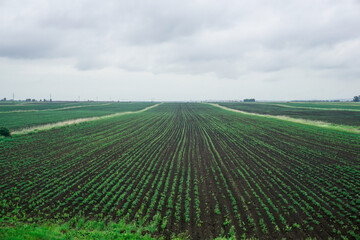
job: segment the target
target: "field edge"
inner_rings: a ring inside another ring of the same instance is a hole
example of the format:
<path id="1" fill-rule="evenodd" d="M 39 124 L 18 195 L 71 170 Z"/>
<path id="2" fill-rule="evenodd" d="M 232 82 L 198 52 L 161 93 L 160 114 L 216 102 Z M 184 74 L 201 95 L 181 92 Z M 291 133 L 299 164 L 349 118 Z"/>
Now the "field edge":
<path id="1" fill-rule="evenodd" d="M 235 109 L 224 106 L 214 103 L 206 103 L 206 104 L 229 111 L 233 112 L 238 113 L 255 116 L 275 119 L 306 125 L 324 128 L 335 130 L 348 132 L 353 133 L 360 134 L 360 127 L 353 126 L 349 126 L 337 124 L 321 121 L 317 121 L 306 119 L 297 118 L 293 118 L 288 116 L 283 116 L 266 114 L 254 113 Z"/>

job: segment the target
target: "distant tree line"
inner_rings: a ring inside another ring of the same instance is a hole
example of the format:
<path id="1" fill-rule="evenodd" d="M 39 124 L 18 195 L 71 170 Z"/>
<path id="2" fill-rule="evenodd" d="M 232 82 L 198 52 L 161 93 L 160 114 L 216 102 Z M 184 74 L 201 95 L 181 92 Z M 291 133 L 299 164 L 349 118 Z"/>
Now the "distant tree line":
<path id="1" fill-rule="evenodd" d="M 353 97 L 353 102 L 360 102 L 360 95 L 356 96 Z"/>
<path id="2" fill-rule="evenodd" d="M 247 102 L 255 102 L 255 99 L 253 98 L 249 99 L 245 99 L 242 101 Z"/>
<path id="3" fill-rule="evenodd" d="M 52 102 L 52 99 L 44 99 L 46 98 L 38 100 L 29 98 L 28 98 L 24 100 L 26 101 L 24 102 L 36 102 L 38 101 L 43 102 L 41 101 L 46 102 Z M 7 100 L 6 96 L 5 98 L 0 99 L 0 101 L 8 101 L 10 100 Z M 22 100 L 16 100 L 19 101 L 24 101 Z M 15 99 L 9 99 L 11 100 L 9 101 L 13 100 Z"/>

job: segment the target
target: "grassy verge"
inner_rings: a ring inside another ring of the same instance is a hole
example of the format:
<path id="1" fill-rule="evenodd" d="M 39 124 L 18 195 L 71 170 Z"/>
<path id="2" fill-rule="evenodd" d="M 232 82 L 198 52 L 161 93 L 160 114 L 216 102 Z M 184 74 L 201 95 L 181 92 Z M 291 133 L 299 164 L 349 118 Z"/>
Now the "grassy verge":
<path id="1" fill-rule="evenodd" d="M 128 223 L 123 219 L 116 223 L 114 222 L 105 223 L 104 221 L 87 221 L 83 218 L 75 218 L 63 223 L 54 223 L 49 221 L 41 223 L 25 223 L 15 219 L 0 219 L 0 240 L 60 240 L 81 239 L 104 240 L 122 240 L 129 239 L 150 240 L 152 239 L 161 240 L 166 238 L 158 233 L 157 225 L 155 221 L 147 225 L 140 225 L 138 222 Z M 172 240 L 185 240 L 190 239 L 188 233 L 181 233 L 177 235 L 173 234 L 171 237 Z M 221 236 L 214 239 L 216 240 L 236 240 L 235 233 L 232 233 L 230 237 Z"/>
<path id="2" fill-rule="evenodd" d="M 0 225 L 0 239 L 7 240 L 21 240 L 26 239 L 33 240 L 44 239 L 48 240 L 53 239 L 102 239 L 106 240 L 115 239 L 160 239 L 153 234 L 157 231 L 155 225 L 139 226 L 134 223 L 126 223 L 124 220 L 117 223 L 110 223 L 106 224 L 101 221 L 86 221 L 82 219 L 79 219 L 75 221 L 70 221 L 60 224 L 48 222 L 40 224 L 16 222 L 10 221 L 2 222 Z"/>

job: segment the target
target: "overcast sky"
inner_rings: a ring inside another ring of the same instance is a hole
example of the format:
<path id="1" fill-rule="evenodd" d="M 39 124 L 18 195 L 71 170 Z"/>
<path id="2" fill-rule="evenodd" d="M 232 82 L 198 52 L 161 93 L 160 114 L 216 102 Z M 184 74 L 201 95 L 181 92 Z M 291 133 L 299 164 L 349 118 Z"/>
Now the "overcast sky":
<path id="1" fill-rule="evenodd" d="M 252 97 L 265 100 L 318 99 L 350 98 L 360 94 L 360 0 L 282 0 L 269 1 L 243 0 L 223 1 L 202 0 L 124 1 L 115 0 L 99 1 L 65 0 L 57 1 L 35 0 L 0 0 L 0 98 L 11 98 L 14 91 L 16 99 L 35 98 L 49 98 L 50 93 L 57 100 L 91 99 L 108 100 L 234 100 Z"/>

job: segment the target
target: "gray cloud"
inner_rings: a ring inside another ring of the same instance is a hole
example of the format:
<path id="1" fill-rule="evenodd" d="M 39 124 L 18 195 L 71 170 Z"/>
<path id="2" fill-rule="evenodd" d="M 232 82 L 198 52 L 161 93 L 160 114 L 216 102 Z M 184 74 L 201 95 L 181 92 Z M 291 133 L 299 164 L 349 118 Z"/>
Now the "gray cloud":
<path id="1" fill-rule="evenodd" d="M 28 1 L 5 0 L 0 2 L 0 56 L 9 59 L 71 59 L 73 67 L 81 71 L 115 68 L 130 72 L 145 72 L 153 74 L 175 74 L 195 75 L 212 74 L 219 79 L 227 78 L 240 80 L 247 76 L 256 76 L 264 80 L 277 80 L 292 79 L 287 69 L 310 70 L 314 77 L 331 75 L 341 79 L 359 80 L 358 69 L 360 62 L 360 3 L 356 0 L 336 1 L 332 0 L 294 1 L 167 1 L 105 1 L 42 1 L 38 0 Z"/>

